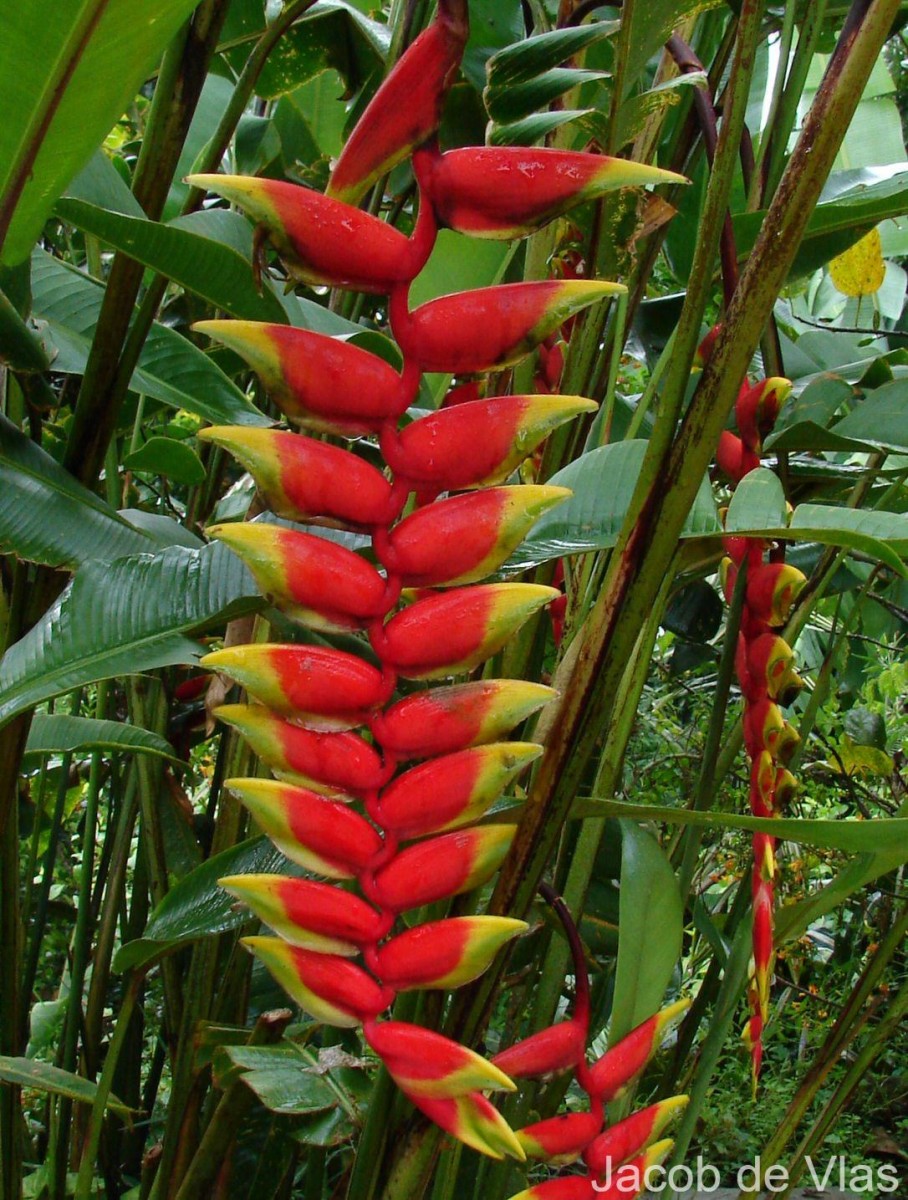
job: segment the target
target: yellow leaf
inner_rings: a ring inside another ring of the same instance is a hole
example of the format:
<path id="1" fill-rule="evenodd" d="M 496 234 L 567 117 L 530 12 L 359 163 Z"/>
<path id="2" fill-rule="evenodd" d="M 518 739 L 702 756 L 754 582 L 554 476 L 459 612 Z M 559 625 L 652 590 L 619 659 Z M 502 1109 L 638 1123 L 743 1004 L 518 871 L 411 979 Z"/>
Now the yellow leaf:
<path id="1" fill-rule="evenodd" d="M 829 262 L 829 269 L 832 280 L 836 288 L 845 295 L 855 297 L 874 294 L 881 286 L 885 276 L 885 263 L 882 256 L 881 239 L 878 229 L 874 228 L 850 248 Z"/>

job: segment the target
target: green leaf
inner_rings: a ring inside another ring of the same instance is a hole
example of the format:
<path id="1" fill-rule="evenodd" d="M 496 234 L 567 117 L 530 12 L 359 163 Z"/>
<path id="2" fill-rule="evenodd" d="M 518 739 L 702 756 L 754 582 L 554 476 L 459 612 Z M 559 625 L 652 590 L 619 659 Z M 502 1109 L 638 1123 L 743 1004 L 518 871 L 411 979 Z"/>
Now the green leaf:
<path id="1" fill-rule="evenodd" d="M 34 714 L 24 754 L 32 757 L 69 752 L 101 749 L 116 752 L 131 752 L 145 753 L 179 762 L 170 744 L 158 734 L 123 722 L 58 714 Z"/>
<path id="2" fill-rule="evenodd" d="M 264 604 L 252 578 L 238 558 L 219 543 L 194 551 L 177 546 L 153 555 L 132 556 L 105 563 L 89 561 L 46 615 L 0 659 L 0 725 L 41 702 L 88 683 L 123 674 L 134 674 L 168 665 L 195 663 L 202 651 L 186 634 L 258 609 Z"/>
<path id="3" fill-rule="evenodd" d="M 787 510 L 785 497 L 781 482 L 774 472 L 763 467 L 751 471 L 739 482 L 729 505 L 724 528 L 730 533 L 759 528 L 784 527 L 787 523 Z"/>
<path id="4" fill-rule="evenodd" d="M 908 861 L 908 818 L 889 818 L 874 820 L 837 820 L 778 818 L 762 818 L 745 815 L 637 804 L 616 800 L 591 798 L 577 800 L 571 815 L 576 818 L 622 817 L 675 824 L 766 833 L 804 845 L 856 854 L 874 854 L 884 849 L 900 863 Z"/>
<path id="5" fill-rule="evenodd" d="M 179 27 L 194 9 L 197 0 L 148 0 L 137 6 L 133 0 L 31 0 L 22 4 L 4 4 L 0 21 L 0 188 L 0 236 L 3 262 L 14 264 L 27 257 L 58 195 L 89 157 L 126 108 Z"/>
<path id="6" fill-rule="evenodd" d="M 240 1077 L 269 1111 L 286 1115 L 313 1114 L 332 1109 L 339 1103 L 336 1091 L 318 1071 L 317 1063 L 298 1047 L 285 1041 L 282 1045 L 252 1047 L 246 1046 L 226 1047 L 222 1053 L 244 1072 Z"/>
<path id="7" fill-rule="evenodd" d="M 143 967 L 191 940 L 219 934 L 238 927 L 252 919 L 248 909 L 238 905 L 234 897 L 219 886 L 217 880 L 228 875 L 268 873 L 297 875 L 301 873 L 264 836 L 245 841 L 208 859 L 185 876 L 172 888 L 153 912 L 142 937 L 124 944 L 114 957 L 114 969 L 121 973 L 131 968 Z"/>
<path id="8" fill-rule="evenodd" d="M 498 125 L 517 121 L 547 107 L 553 100 L 582 83 L 605 78 L 605 72 L 581 70 L 573 68 L 554 68 L 526 82 L 486 89 L 484 97 L 489 116 Z"/>
<path id="9" fill-rule="evenodd" d="M 509 145 L 530 146 L 558 128 L 588 115 L 594 110 L 585 109 L 577 110 L 562 109 L 549 112 L 539 113 L 507 125 L 489 125 L 488 140 L 491 145 Z"/>
<path id="10" fill-rule="evenodd" d="M 720 7 L 722 0 L 633 0 L 623 7 L 619 45 L 616 53 L 624 63 L 623 76 L 622 100 L 633 90 L 648 61 L 660 50 L 673 31 L 684 25 L 686 21 L 709 9 Z"/>
<path id="11" fill-rule="evenodd" d="M 607 548 L 614 546 L 632 497 L 646 449 L 646 441 L 635 439 L 600 447 L 586 453 L 553 476 L 550 484 L 572 488 L 573 496 L 544 515 L 508 562 L 508 568 L 523 568 L 566 555 Z M 685 536 L 692 537 L 722 533 L 708 481 L 704 479 L 696 501 L 685 523 Z"/>
<path id="12" fill-rule="evenodd" d="M 619 944 L 609 1039 L 613 1045 L 638 1024 L 653 1014 L 659 1007 L 680 955 L 683 930 L 683 907 L 674 874 L 664 852 L 653 837 L 633 822 L 621 821 L 622 839 L 621 878 L 619 912 Z"/>
<path id="13" fill-rule="evenodd" d="M 829 201 L 819 204 L 811 216 L 801 245 L 789 275 L 796 277 L 809 274 L 852 245 L 871 229 L 885 219 L 901 216 L 908 211 L 908 171 L 869 185 L 861 184 Z M 733 227 L 739 258 L 744 260 L 752 249 L 766 213 L 761 211 L 733 215 Z"/>
<path id="14" fill-rule="evenodd" d="M 46 370 L 49 364 L 46 352 L 39 339 L 26 323 L 4 292 L 0 290 L 0 363 L 16 371 L 29 372 L 38 372 Z"/>
<path id="15" fill-rule="evenodd" d="M 166 224 L 113 212 L 79 200 L 64 198 L 55 207 L 58 216 L 162 274 L 212 304 L 241 319 L 287 322 L 285 309 L 271 287 L 266 286 L 261 294 L 257 292 L 252 274 L 251 227 L 245 219 L 235 214 L 225 214 L 238 231 L 244 226 L 249 239 L 249 254 L 240 253 L 232 239 L 230 243 L 208 235 L 222 230 L 226 222 L 210 223 L 206 214 L 194 214 L 195 219 L 185 218 Z"/>
<path id="16" fill-rule="evenodd" d="M 488 89 L 502 88 L 532 79 L 556 67 L 596 42 L 612 35 L 619 26 L 619 22 L 596 22 L 536 35 L 511 45 L 492 56 L 487 63 Z"/>
<path id="17" fill-rule="evenodd" d="M 66 1097 L 74 1101 L 90 1105 L 94 1104 L 97 1096 L 97 1085 L 92 1081 L 45 1063 L 22 1057 L 0 1056 L 0 1080 L 13 1085 Z M 127 1119 L 135 1112 L 111 1093 L 107 1099 L 105 1107 Z"/>
<path id="18" fill-rule="evenodd" d="M 902 378 L 883 385 L 872 392 L 847 415 L 835 424 L 832 431 L 836 436 L 860 440 L 865 444 L 877 448 L 903 451 L 908 449 L 908 379 Z"/>
<path id="19" fill-rule="evenodd" d="M 213 423 L 256 425 L 272 423 L 230 380 L 211 358 L 174 330 L 155 322 L 144 345 L 138 366 L 131 379 L 131 388 L 177 409 L 185 409 Z M 102 285 L 41 251 L 36 251 L 33 260 L 34 311 L 47 325 L 47 336 L 57 350 L 52 369 L 59 372 L 80 375 L 84 373 L 104 293 Z"/>
<path id="20" fill-rule="evenodd" d="M 872 510 L 853 509 L 828 505 L 802 504 L 796 508 L 788 525 L 748 527 L 739 523 L 734 531 L 760 537 L 817 542 L 856 550 L 884 563 L 902 576 L 908 576 L 908 570 L 901 559 L 908 551 L 908 517 L 904 514 Z"/>
<path id="21" fill-rule="evenodd" d="M 144 445 L 124 458 L 123 465 L 127 470 L 163 476 L 176 482 L 192 486 L 204 482 L 206 475 L 205 468 L 196 452 L 184 442 L 171 438 L 155 436 L 150 438 Z"/>
<path id="22" fill-rule="evenodd" d="M 135 528 L 79 483 L 49 455 L 16 428 L 8 419 L 0 415 L 0 461 L 4 482 L 0 512 L 0 549 L 22 559 L 60 568 L 74 567 L 87 560 L 105 555 L 111 558 L 153 549 L 151 538 Z"/>

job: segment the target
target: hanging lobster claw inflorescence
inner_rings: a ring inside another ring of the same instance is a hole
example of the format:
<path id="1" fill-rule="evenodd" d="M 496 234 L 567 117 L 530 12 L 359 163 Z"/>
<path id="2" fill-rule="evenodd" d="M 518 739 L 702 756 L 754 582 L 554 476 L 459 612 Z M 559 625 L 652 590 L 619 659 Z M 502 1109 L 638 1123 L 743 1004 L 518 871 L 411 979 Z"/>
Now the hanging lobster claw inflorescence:
<path id="1" fill-rule="evenodd" d="M 382 1017 L 400 991 L 458 987 L 482 974 L 500 948 L 527 928 L 523 921 L 479 915 L 397 928 L 400 914 L 474 889 L 498 870 L 516 826 L 478 821 L 543 748 L 503 738 L 554 695 L 546 686 L 514 680 L 483 679 L 396 694 L 398 680 L 445 681 L 481 665 L 558 594 L 552 587 L 483 581 L 501 566 L 538 517 L 570 494 L 560 487 L 500 485 L 556 426 L 596 407 L 582 396 L 532 395 L 480 399 L 400 424 L 418 393 L 422 371 L 480 374 L 516 362 L 585 306 L 624 291 L 620 283 L 562 280 L 506 285 L 446 296 L 410 309 L 409 286 L 429 258 L 440 223 L 484 238 L 524 236 L 573 205 L 614 188 L 678 179 L 669 172 L 594 155 L 478 148 L 441 153 L 434 142 L 446 91 L 457 72 L 468 30 L 459 4 L 440 0 L 438 17 L 401 57 L 355 127 L 331 177 L 327 196 L 274 180 L 205 174 L 190 180 L 237 203 L 259 223 L 294 281 L 389 294 L 390 328 L 404 355 L 401 372 L 359 347 L 323 334 L 249 321 L 205 321 L 196 327 L 239 353 L 253 368 L 289 421 L 311 432 L 376 437 L 389 470 L 385 474 L 345 449 L 279 430 L 211 428 L 202 435 L 228 450 L 252 473 L 272 511 L 292 522 L 313 521 L 370 534 L 375 562 L 315 532 L 259 523 L 218 525 L 209 530 L 247 563 L 263 593 L 287 616 L 317 630 L 358 634 L 372 663 L 340 649 L 268 643 L 217 650 L 204 663 L 240 682 L 256 703 L 223 705 L 216 714 L 239 730 L 278 778 L 230 780 L 229 785 L 281 852 L 324 879 L 356 881 L 359 896 L 324 882 L 277 876 L 230 876 L 221 882 L 278 935 L 245 941 L 306 1012 L 329 1024 L 363 1027 L 365 1039 L 415 1106 L 463 1142 L 493 1157 L 551 1156 L 547 1130 L 513 1132 L 484 1093 L 515 1088 L 501 1059 L 491 1062 L 435 1032 Z M 351 206 L 373 182 L 410 155 L 418 183 L 418 212 L 411 237 Z M 578 1064 L 587 1041 L 586 1017 L 565 1037 L 560 1026 L 513 1056 L 515 1074 Z M 601 1134 L 601 1096 L 597 1117 L 568 1139 L 577 1152 Z M 638 1153 L 662 1125 L 654 1118 L 626 1153 Z M 422 506 L 403 516 L 410 495 Z"/>
<path id="2" fill-rule="evenodd" d="M 793 667 L 793 651 L 776 631 L 784 625 L 807 579 L 798 569 L 781 561 L 780 551 L 760 539 L 729 535 L 724 538 L 725 555 L 719 573 L 730 605 L 740 572 L 745 573 L 735 666 L 744 701 L 743 727 L 745 748 L 751 764 L 750 803 L 752 815 L 767 819 L 777 816 L 797 786 L 786 765 L 798 743 L 798 735 L 782 714 L 781 707 L 790 704 L 803 684 Z M 776 863 L 776 838 L 766 833 L 753 834 L 752 901 L 753 935 L 753 968 L 749 991 L 750 1015 L 743 1036 L 751 1054 L 753 1081 L 756 1089 L 762 1063 L 763 1035 L 769 1014 L 769 998 L 774 959 L 773 922 Z M 792 388 L 790 382 L 779 377 L 741 385 L 735 408 L 739 436 L 725 430 L 719 445 L 716 464 L 734 485 L 759 465 L 763 444 Z M 717 332 L 713 329 L 700 347 L 701 360 L 707 359 Z"/>

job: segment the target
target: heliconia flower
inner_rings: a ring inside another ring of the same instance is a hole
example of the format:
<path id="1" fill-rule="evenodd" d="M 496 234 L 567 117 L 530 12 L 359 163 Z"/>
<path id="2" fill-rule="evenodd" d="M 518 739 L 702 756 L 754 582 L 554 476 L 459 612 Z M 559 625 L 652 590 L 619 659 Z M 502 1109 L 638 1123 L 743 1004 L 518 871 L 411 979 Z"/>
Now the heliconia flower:
<path id="1" fill-rule="evenodd" d="M 207 668 L 226 674 L 273 711 L 308 726 L 325 728 L 348 727 L 366 711 L 382 703 L 387 693 L 387 686 L 380 671 L 356 655 L 326 647 L 301 644 L 252 643 L 228 647 L 208 654 L 199 661 Z"/>
<path id="2" fill-rule="evenodd" d="M 397 303 L 392 296 L 391 319 L 394 334 L 406 357 L 423 371 L 470 374 L 515 364 L 578 311 L 597 301 L 626 292 L 624 285 L 603 281 L 550 280 L 526 283 L 506 284 L 439 297 L 409 312 L 403 295 Z"/>
<path id="3" fill-rule="evenodd" d="M 711 328 L 701 341 L 696 352 L 693 363 L 694 369 L 702 369 L 706 364 L 711 356 L 716 341 L 723 327 L 720 322 Z"/>
<path id="4" fill-rule="evenodd" d="M 544 748 L 536 743 L 504 742 L 469 749 L 436 758 L 415 767 L 395 778 L 382 793 L 378 809 L 378 818 L 382 826 L 392 830 L 403 840 L 461 827 L 477 822 L 511 781 L 542 754 Z"/>
<path id="5" fill-rule="evenodd" d="M 790 703 L 794 696 L 803 686 L 803 682 L 794 669 L 794 653 L 783 639 L 771 631 L 747 642 L 746 657 L 746 670 L 752 679 L 759 680 L 768 695 L 782 704 Z"/>
<path id="6" fill-rule="evenodd" d="M 346 140 L 329 181 L 328 194 L 352 204 L 357 202 L 371 185 L 405 158 L 438 128 L 445 94 L 458 69 L 468 33 L 466 24 L 442 2 L 435 20 L 406 50 L 381 85 Z"/>
<path id="7" fill-rule="evenodd" d="M 349 732 L 326 732 L 304 728 L 282 719 L 260 705 L 222 705 L 213 711 L 216 716 L 239 731 L 256 753 L 281 779 L 320 790 L 358 795 L 380 785 L 384 780 L 382 761 L 372 746 L 356 734 Z"/>
<path id="8" fill-rule="evenodd" d="M 438 1033 L 411 1023 L 391 1020 L 380 1022 L 367 1022 L 364 1028 L 365 1040 L 380 1058 L 401 1088 L 409 1095 L 440 1099 L 451 1098 L 482 1090 L 515 1091 L 517 1087 L 502 1071 L 473 1051 Z"/>
<path id="9" fill-rule="evenodd" d="M 393 1000 L 393 992 L 377 983 L 365 970 L 343 957 L 315 952 L 291 945 L 279 938 L 256 936 L 241 939 L 242 943 L 260 959 L 278 982 L 297 1004 L 317 1020 L 336 1027 L 354 1027 L 384 1011 Z"/>
<path id="10" fill-rule="evenodd" d="M 504 859 L 516 831 L 516 826 L 501 824 L 475 827 L 450 833 L 412 845 L 399 852 L 393 860 L 376 874 L 372 882 L 370 897 L 383 908 L 397 912 L 415 908 L 471 890 L 488 880 Z"/>
<path id="11" fill-rule="evenodd" d="M 382 430 L 382 453 L 395 473 L 415 482 L 432 485 L 441 490 L 459 490 L 485 487 L 503 481 L 558 426 L 580 414 L 596 411 L 596 403 L 579 396 L 552 395 L 519 395 L 480 400 L 441 409 L 410 423 L 398 434 Z"/>
<path id="12" fill-rule="evenodd" d="M 716 454 L 716 463 L 725 476 L 734 483 L 738 483 L 752 470 L 760 466 L 759 455 L 745 445 L 743 441 L 730 431 L 726 430 L 721 433 Z"/>
<path id="13" fill-rule="evenodd" d="M 351 343 L 323 334 L 279 324 L 233 320 L 208 320 L 195 323 L 193 329 L 219 341 L 240 355 L 260 377 L 270 396 L 291 422 L 327 432 L 351 436 L 377 431 L 385 420 L 400 416 L 410 402 L 399 375 L 386 361 Z"/>
<path id="14" fill-rule="evenodd" d="M 488 680 L 435 688 L 407 696 L 373 718 L 370 723 L 373 734 L 381 746 L 403 758 L 428 758 L 495 741 L 553 699 L 558 693 L 544 685 L 518 680 Z"/>
<path id="15" fill-rule="evenodd" d="M 410 587 L 446 586 L 476 582 L 494 572 L 510 555 L 541 515 L 570 496 L 570 489 L 550 486 L 527 485 L 494 488 L 447 498 L 416 510 L 393 529 L 387 542 L 377 542 L 376 547 L 386 568 L 401 577 L 404 585 Z"/>
<path id="16" fill-rule="evenodd" d="M 751 386 L 746 385 L 740 390 L 735 407 L 736 420 L 741 438 L 749 450 L 758 453 L 762 450 L 763 441 L 772 430 L 783 405 L 793 389 L 791 382 L 785 378 L 775 377 L 759 381 Z"/>
<path id="17" fill-rule="evenodd" d="M 526 236 L 577 204 L 619 188 L 665 183 L 687 183 L 683 176 L 643 164 L 592 154 L 534 147 L 467 147 L 428 157 L 422 178 L 440 221 L 451 229 L 477 237 L 511 239 Z"/>
<path id="18" fill-rule="evenodd" d="M 656 1139 L 670 1122 L 682 1112 L 689 1102 L 689 1097 L 682 1095 L 665 1099 L 630 1115 L 607 1129 L 592 1141 L 584 1153 L 584 1160 L 592 1173 L 598 1176 L 613 1171 L 645 1149 Z"/>
<path id="19" fill-rule="evenodd" d="M 528 1158 L 540 1160 L 559 1165 L 575 1161 L 601 1128 L 602 1122 L 601 1114 L 589 1112 L 572 1112 L 541 1120 L 515 1132 Z"/>
<path id="20" fill-rule="evenodd" d="M 774 790 L 776 810 L 783 810 L 791 801 L 799 789 L 798 780 L 785 767 L 778 767 L 776 771 Z"/>
<path id="21" fill-rule="evenodd" d="M 199 430 L 198 438 L 225 447 L 252 475 L 271 512 L 293 521 L 304 521 L 310 518 L 328 518 L 345 528 L 367 528 L 387 521 L 391 513 L 391 486 L 380 471 L 349 451 L 301 435 L 275 429 L 244 426 L 214 426 Z"/>
<path id="22" fill-rule="evenodd" d="M 559 594 L 556 589 L 540 585 L 513 583 L 474 585 L 421 599 L 394 616 L 382 629 L 370 632 L 376 651 L 384 662 L 408 678 L 433 679 L 469 671 L 498 651 L 527 619 Z"/>
<path id="23" fill-rule="evenodd" d="M 237 796 L 278 849 L 290 860 L 315 873 L 334 879 L 355 878 L 382 848 L 382 839 L 370 823 L 343 803 L 328 799 L 312 791 L 275 780 L 248 778 L 225 780 L 225 786 Z"/>
<path id="24" fill-rule="evenodd" d="M 537 1183 L 513 1196 L 509 1200 L 591 1200 L 600 1194 L 593 1189 L 592 1182 L 588 1176 L 575 1175 L 560 1177 Z"/>
<path id="25" fill-rule="evenodd" d="M 314 286 L 339 286 L 367 292 L 388 292 L 395 284 L 409 281 L 423 268 L 432 244 L 411 240 L 388 223 L 359 209 L 301 185 L 261 177 L 206 174 L 188 176 L 187 180 L 192 186 L 211 191 L 238 205 L 266 230 L 292 280 Z"/>
<path id="26" fill-rule="evenodd" d="M 745 748 L 752 759 L 758 755 L 761 750 L 767 750 L 776 761 L 787 762 L 800 740 L 796 731 L 784 718 L 778 705 L 766 696 L 748 706 L 745 711 L 743 724 Z"/>
<path id="27" fill-rule="evenodd" d="M 751 1054 L 752 1071 L 754 1090 L 756 1095 L 757 1081 L 760 1075 L 762 1060 L 762 1035 L 765 1022 L 760 1012 L 754 1012 L 747 1022 L 742 1033 L 742 1040 Z"/>
<path id="28" fill-rule="evenodd" d="M 304 532 L 261 523 L 233 522 L 209 527 L 208 535 L 223 542 L 246 563 L 260 588 L 282 611 L 314 628 L 332 631 L 341 631 L 358 628 L 368 619 L 381 614 L 387 607 L 386 581 L 370 563 L 354 552 L 330 540 Z"/>
<path id="29" fill-rule="evenodd" d="M 657 1050 L 666 1031 L 679 1021 L 691 1002 L 687 1000 L 679 1000 L 640 1024 L 605 1053 L 591 1068 L 592 1094 L 607 1103 L 623 1092 L 639 1075 Z"/>
<path id="30" fill-rule="evenodd" d="M 746 591 L 746 604 L 755 617 L 773 628 L 784 625 L 799 594 L 806 583 L 806 578 L 800 570 L 786 563 L 766 563 L 748 572 Z"/>
<path id="31" fill-rule="evenodd" d="M 492 1061 L 513 1078 L 525 1078 L 542 1077 L 563 1071 L 576 1065 L 584 1052 L 586 1040 L 586 1031 L 582 1023 L 571 1019 L 545 1028 L 510 1046 L 493 1057 Z"/>
<path id="32" fill-rule="evenodd" d="M 450 917 L 449 918 L 416 926 L 386 942 L 377 950 L 376 971 L 385 983 L 397 991 L 420 989 L 454 989 L 483 975 L 500 947 L 529 928 L 525 922 L 509 918 L 493 916 Z"/>
<path id="33" fill-rule="evenodd" d="M 349 957 L 354 955 L 364 946 L 376 942 L 384 933 L 381 915 L 357 896 L 332 885 L 309 880 L 272 874 L 246 874 L 222 877 L 217 883 L 248 906 L 258 918 L 291 944 L 305 949 Z"/>
<path id="34" fill-rule="evenodd" d="M 753 900 L 753 937 L 754 983 L 760 1011 L 765 1022 L 768 1018 L 770 985 L 771 987 L 774 957 L 773 938 L 773 886 L 769 884 L 757 888 Z"/>
<path id="35" fill-rule="evenodd" d="M 641 1153 L 621 1166 L 606 1180 L 606 1184 L 597 1186 L 593 1193 L 596 1197 L 605 1197 L 605 1200 L 633 1200 L 643 1192 L 645 1188 L 648 1169 L 664 1160 L 674 1147 L 674 1140 L 665 1139 L 651 1145 Z"/>
<path id="36" fill-rule="evenodd" d="M 405 1091 L 411 1102 L 436 1124 L 466 1145 L 492 1158 L 501 1159 L 507 1155 L 523 1162 L 525 1155 L 513 1131 L 495 1107 L 479 1091 L 451 1098 L 435 1098 Z"/>
<path id="37" fill-rule="evenodd" d="M 751 808 L 755 815 L 762 817 L 775 816 L 776 808 L 776 783 L 777 767 L 768 750 L 762 750 L 752 758 L 751 769 L 751 787 L 750 792 Z"/>
<path id="38" fill-rule="evenodd" d="M 772 835 L 758 832 L 753 834 L 752 844 L 754 861 L 753 878 L 755 891 L 762 883 L 771 883 L 775 876 L 776 868 L 775 848 L 776 840 Z"/>

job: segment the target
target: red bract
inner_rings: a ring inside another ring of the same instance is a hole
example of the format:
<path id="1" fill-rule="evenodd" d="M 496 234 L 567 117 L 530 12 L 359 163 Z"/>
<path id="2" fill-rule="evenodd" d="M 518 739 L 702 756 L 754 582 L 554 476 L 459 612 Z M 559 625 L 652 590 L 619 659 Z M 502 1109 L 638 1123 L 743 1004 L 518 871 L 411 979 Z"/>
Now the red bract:
<path id="1" fill-rule="evenodd" d="M 217 321 L 198 322 L 193 328 L 225 344 L 243 357 L 261 378 L 273 400 L 290 421 L 316 429 L 350 435 L 377 431 L 387 419 L 401 415 L 410 403 L 399 374 L 382 359 L 347 341 L 284 325 L 242 321 Z"/>
<path id="2" fill-rule="evenodd" d="M 273 512 L 289 520 L 304 521 L 313 517 L 330 520 L 346 528 L 367 528 L 384 522 L 392 512 L 391 485 L 380 472 L 353 453 L 310 438 L 274 429 L 221 427 L 202 429 L 197 436 L 227 448 L 254 476 L 260 492 Z"/>
<path id="3" fill-rule="evenodd" d="M 424 371 L 459 373 L 475 373 L 511 365 L 521 359 L 572 315 L 595 302 L 625 292 L 623 285 L 597 281 L 544 281 L 503 285 L 440 297 L 412 311 L 407 310 L 405 298 L 396 304 L 392 296 L 392 317 L 397 338 L 406 356 Z"/>
<path id="4" fill-rule="evenodd" d="M 400 991 L 418 988 L 455 988 L 473 980 L 485 971 L 496 952 L 508 941 L 526 930 L 527 923 L 509 918 L 489 916 L 477 916 L 446 919 L 416 926 L 385 943 L 377 951 L 376 966 L 378 974 L 389 985 Z"/>
<path id="5" fill-rule="evenodd" d="M 497 1054 L 492 1061 L 513 1078 L 525 1078 L 542 1077 L 565 1070 L 576 1065 L 585 1050 L 586 1031 L 582 1024 L 575 1020 L 569 1020 L 543 1029 Z"/>
<path id="6" fill-rule="evenodd" d="M 419 843 L 399 852 L 395 858 L 375 876 L 369 889 L 370 897 L 383 908 L 396 913 L 415 908 L 471 890 L 489 878 L 497 869 L 507 852 L 516 830 L 515 825 L 488 825 L 455 832 Z"/>

